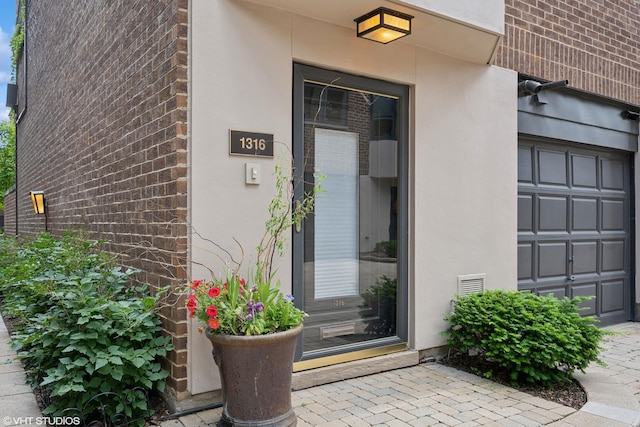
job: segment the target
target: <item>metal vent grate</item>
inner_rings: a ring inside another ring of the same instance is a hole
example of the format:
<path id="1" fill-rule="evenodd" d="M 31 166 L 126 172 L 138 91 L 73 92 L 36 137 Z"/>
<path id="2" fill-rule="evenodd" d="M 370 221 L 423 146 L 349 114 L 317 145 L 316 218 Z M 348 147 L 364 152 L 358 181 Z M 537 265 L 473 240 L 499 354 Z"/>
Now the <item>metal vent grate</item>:
<path id="1" fill-rule="evenodd" d="M 484 291 L 485 273 L 480 274 L 462 275 L 458 275 L 458 295 L 462 296 Z"/>

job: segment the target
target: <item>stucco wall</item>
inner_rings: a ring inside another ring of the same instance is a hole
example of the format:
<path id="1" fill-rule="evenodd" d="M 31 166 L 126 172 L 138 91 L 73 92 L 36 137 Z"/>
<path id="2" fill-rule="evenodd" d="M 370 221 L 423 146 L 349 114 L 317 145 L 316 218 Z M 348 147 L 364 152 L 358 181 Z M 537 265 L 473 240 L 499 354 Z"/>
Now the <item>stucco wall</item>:
<path id="1" fill-rule="evenodd" d="M 415 340 L 412 344 L 417 349 L 429 348 L 443 343 L 439 332 L 447 326 L 442 318 L 457 290 L 457 275 L 485 273 L 485 286 L 489 289 L 515 289 L 517 285 L 517 216 L 517 134 L 515 116 L 516 104 L 515 73 L 496 67 L 476 66 L 441 57 L 435 57 L 424 51 L 417 53 L 416 61 L 419 71 L 415 88 L 415 128 L 412 183 L 414 187 L 412 212 L 414 216 L 412 261 L 415 266 L 410 285 L 413 289 L 415 314 L 414 321 Z"/>
<path id="2" fill-rule="evenodd" d="M 266 207 L 273 194 L 272 168 L 278 159 L 258 159 L 229 156 L 228 129 L 273 133 L 285 152 L 291 147 L 292 111 L 292 63 L 300 62 L 405 84 L 411 87 L 410 230 L 410 347 L 420 349 L 441 345 L 442 318 L 456 289 L 458 274 L 486 272 L 488 287 L 516 288 L 516 76 L 514 72 L 490 66 L 474 65 L 417 48 L 406 42 L 382 45 L 355 38 L 352 30 L 242 1 L 193 2 L 191 6 L 190 143 L 190 218 L 194 231 L 224 246 L 234 248 L 233 237 L 245 246 L 245 263 L 249 262 L 266 218 Z M 216 379 L 205 371 L 211 367 L 210 344 L 192 328 L 190 344 L 190 390 L 195 393 L 207 390 Z M 198 263 L 215 264 L 218 260 L 205 250 L 207 243 L 193 235 L 193 277 L 207 273 Z M 244 163 L 253 161 L 262 165 L 262 183 L 257 187 L 244 184 Z M 284 291 L 291 289 L 291 256 L 285 256 L 279 269 Z M 232 254 L 237 258 L 241 252 L 235 247 Z"/>
<path id="3" fill-rule="evenodd" d="M 399 2 L 421 9 L 428 10 L 446 17 L 475 26 L 488 29 L 499 33 L 503 33 L 504 17 L 504 0 L 487 0 L 480 2 L 473 0 L 441 1 L 442 0 L 405 0 Z"/>

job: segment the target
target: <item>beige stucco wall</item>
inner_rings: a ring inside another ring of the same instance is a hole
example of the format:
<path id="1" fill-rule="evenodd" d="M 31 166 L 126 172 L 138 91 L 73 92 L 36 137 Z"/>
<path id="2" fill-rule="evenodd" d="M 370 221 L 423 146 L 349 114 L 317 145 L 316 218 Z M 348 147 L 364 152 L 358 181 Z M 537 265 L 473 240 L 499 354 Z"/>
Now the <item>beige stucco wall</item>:
<path id="1" fill-rule="evenodd" d="M 229 156 L 229 129 L 274 133 L 277 151 L 291 148 L 292 112 L 292 65 L 295 61 L 406 84 L 411 87 L 410 232 L 410 348 L 422 349 L 442 345 L 443 317 L 455 292 L 458 274 L 485 273 L 487 287 L 516 288 L 516 170 L 517 166 L 516 73 L 495 67 L 472 64 L 412 46 L 409 38 L 386 46 L 355 38 L 353 30 L 244 1 L 216 0 L 190 3 L 190 219 L 194 232 L 233 250 L 233 256 L 239 259 L 240 251 L 234 246 L 233 237 L 244 244 L 245 264 L 249 264 L 266 218 L 266 207 L 273 194 L 272 170 L 277 160 Z M 195 394 L 217 387 L 208 341 L 193 326 L 189 343 L 189 390 Z M 207 275 L 200 263 L 212 265 L 220 260 L 207 250 L 213 247 L 194 234 L 192 241 L 192 277 Z M 262 185 L 245 185 L 245 162 L 259 163 L 262 168 Z M 291 290 L 291 256 L 284 257 L 279 270 L 284 290 Z"/>
<path id="2" fill-rule="evenodd" d="M 504 32 L 504 0 L 484 0 L 480 2 L 476 0 L 458 0 L 454 1 L 432 0 L 401 0 L 397 3 L 406 4 L 411 7 L 429 11 L 469 25 L 500 33 Z"/>
<path id="3" fill-rule="evenodd" d="M 435 58 L 426 52 L 419 52 L 415 61 L 420 71 L 415 88 L 415 130 L 413 164 L 413 245 L 412 260 L 415 266 L 410 286 L 413 290 L 415 313 L 415 340 L 413 344 L 417 349 L 430 348 L 442 342 L 439 332 L 447 326 L 441 318 L 457 289 L 457 275 L 485 273 L 485 288 L 517 289 L 517 138 L 515 73 L 501 68 L 471 65 L 441 57 Z"/>

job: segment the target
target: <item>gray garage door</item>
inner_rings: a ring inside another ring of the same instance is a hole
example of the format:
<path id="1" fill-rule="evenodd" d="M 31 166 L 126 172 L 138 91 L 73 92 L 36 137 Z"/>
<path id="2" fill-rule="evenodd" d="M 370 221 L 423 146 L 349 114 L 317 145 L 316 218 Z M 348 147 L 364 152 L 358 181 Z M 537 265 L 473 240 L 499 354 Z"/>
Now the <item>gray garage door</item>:
<path id="1" fill-rule="evenodd" d="M 518 265 L 519 289 L 533 291 L 539 294 L 553 294 L 558 297 L 587 295 L 596 297 L 586 303 L 584 313 L 597 316 L 603 325 L 631 320 L 630 285 L 631 281 L 630 234 L 631 191 L 629 154 L 612 150 L 589 149 L 584 146 L 543 143 L 532 140 L 521 139 L 519 146 L 518 167 Z"/>

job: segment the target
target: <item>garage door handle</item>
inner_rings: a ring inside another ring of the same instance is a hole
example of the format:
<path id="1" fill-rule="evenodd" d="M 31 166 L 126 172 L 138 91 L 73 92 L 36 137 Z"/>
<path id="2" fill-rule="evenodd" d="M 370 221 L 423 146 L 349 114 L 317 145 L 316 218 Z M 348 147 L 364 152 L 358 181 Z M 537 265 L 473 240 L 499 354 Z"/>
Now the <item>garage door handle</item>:
<path id="1" fill-rule="evenodd" d="M 577 280 L 576 279 L 576 276 L 570 276 L 568 279 L 568 280 L 573 281 Z"/>

